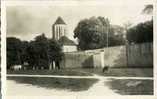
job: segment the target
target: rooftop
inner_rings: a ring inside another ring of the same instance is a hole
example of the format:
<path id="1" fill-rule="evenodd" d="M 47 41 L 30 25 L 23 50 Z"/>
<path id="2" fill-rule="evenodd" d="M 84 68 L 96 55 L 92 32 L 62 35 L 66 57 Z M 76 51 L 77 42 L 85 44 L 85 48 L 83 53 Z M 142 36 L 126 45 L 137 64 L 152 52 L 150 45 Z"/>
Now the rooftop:
<path id="1" fill-rule="evenodd" d="M 59 16 L 55 22 L 54 24 L 66 24 L 60 16 Z"/>
<path id="2" fill-rule="evenodd" d="M 63 45 L 71 45 L 76 46 L 76 44 L 71 40 L 67 37 L 66 36 L 62 36 L 59 40 L 59 42 Z"/>

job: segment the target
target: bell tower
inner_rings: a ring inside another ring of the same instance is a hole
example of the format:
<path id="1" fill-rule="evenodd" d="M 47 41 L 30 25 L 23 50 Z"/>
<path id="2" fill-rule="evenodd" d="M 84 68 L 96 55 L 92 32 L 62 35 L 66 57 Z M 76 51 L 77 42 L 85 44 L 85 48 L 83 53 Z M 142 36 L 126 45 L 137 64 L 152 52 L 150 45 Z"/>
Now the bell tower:
<path id="1" fill-rule="evenodd" d="M 66 24 L 61 17 L 58 17 L 54 24 L 52 26 L 52 38 L 56 40 L 59 40 L 61 38 L 59 37 L 66 36 L 67 26 Z"/>

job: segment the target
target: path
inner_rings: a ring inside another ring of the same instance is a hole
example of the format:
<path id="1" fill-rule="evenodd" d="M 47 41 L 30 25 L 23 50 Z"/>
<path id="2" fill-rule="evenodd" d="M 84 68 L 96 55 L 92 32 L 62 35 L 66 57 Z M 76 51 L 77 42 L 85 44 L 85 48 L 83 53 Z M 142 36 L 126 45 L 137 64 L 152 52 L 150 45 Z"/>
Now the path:
<path id="1" fill-rule="evenodd" d="M 7 77 L 45 77 L 60 78 L 88 78 L 86 79 L 91 78 L 95 79 L 93 78 L 98 79 L 104 79 L 102 78 L 109 79 L 132 79 L 147 80 L 153 80 L 153 77 L 122 77 L 108 76 L 101 76 L 97 75 L 91 76 L 67 76 L 53 75 L 31 75 L 17 74 L 8 74 Z"/>
<path id="2" fill-rule="evenodd" d="M 100 96 L 101 95 L 120 95 L 116 93 L 112 90 L 106 85 L 105 86 L 105 82 L 107 82 L 109 80 L 108 77 L 104 77 L 99 75 L 94 74 L 93 78 L 96 78 L 100 80 L 95 84 L 87 91 L 86 91 L 88 95 L 95 95 L 95 94 Z"/>
<path id="3" fill-rule="evenodd" d="M 115 79 L 138 79 L 151 80 L 154 78 L 150 77 L 116 77 L 108 76 L 106 77 L 97 75 L 89 76 L 66 76 L 50 75 L 17 75 L 19 74 L 15 75 L 10 75 L 10 74 L 6 76 L 8 77 L 47 77 L 54 78 L 52 77 L 63 78 L 85 78 L 83 79 L 89 78 L 98 79 L 99 81 L 88 89 L 89 90 L 77 92 L 70 92 L 66 90 L 49 89 L 44 88 L 40 87 L 38 87 L 28 84 L 24 84 L 16 83 L 15 81 L 11 80 L 7 80 L 8 89 L 7 91 L 7 95 L 23 95 L 30 96 L 39 95 L 43 96 L 47 95 L 45 96 L 54 95 L 62 95 L 60 96 L 67 95 L 77 95 L 75 96 L 84 95 L 120 95 L 114 92 L 114 90 L 111 90 L 106 84 L 105 86 L 105 82 L 107 82 L 110 78 Z M 16 88 L 16 92 L 15 90 Z"/>

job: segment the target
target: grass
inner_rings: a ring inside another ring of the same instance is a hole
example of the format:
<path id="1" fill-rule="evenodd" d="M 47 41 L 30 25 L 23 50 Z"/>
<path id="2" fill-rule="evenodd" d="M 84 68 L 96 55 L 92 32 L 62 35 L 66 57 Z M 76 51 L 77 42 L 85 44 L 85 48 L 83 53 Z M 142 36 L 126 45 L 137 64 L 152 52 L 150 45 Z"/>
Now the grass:
<path id="1" fill-rule="evenodd" d="M 74 76 L 92 76 L 92 74 L 90 73 L 79 71 L 76 69 L 62 69 L 60 70 L 25 70 L 13 71 L 9 70 L 8 69 L 7 74 L 20 74 L 35 75 L 59 75 Z"/>
<path id="2" fill-rule="evenodd" d="M 43 77 L 45 78 L 35 77 L 36 78 L 30 77 L 7 77 L 8 80 L 13 80 L 17 82 L 18 83 L 29 84 L 39 87 L 43 87 L 49 89 L 65 90 L 72 91 L 81 91 L 88 90 L 92 85 L 98 81 L 97 79 L 80 79 L 76 78 L 78 79 L 70 78 L 47 78 Z"/>
<path id="3" fill-rule="evenodd" d="M 123 80 L 119 80 L 112 79 L 106 83 L 105 82 L 105 86 L 106 84 L 113 90 L 117 93 L 121 94 L 122 95 L 153 95 L 153 80 L 131 80 L 129 79 L 125 80 L 127 79 Z"/>
<path id="4" fill-rule="evenodd" d="M 91 73 L 103 76 L 115 76 L 119 77 L 123 76 L 128 77 L 153 77 L 153 68 L 109 68 L 109 70 L 107 72 L 103 73 L 101 68 L 97 68 L 93 69 L 82 69 L 83 72 Z"/>
<path id="5" fill-rule="evenodd" d="M 75 76 L 93 76 L 91 75 L 95 74 L 103 76 L 115 76 L 122 77 L 120 76 L 131 77 L 153 77 L 153 68 L 110 68 L 108 69 L 110 70 L 105 73 L 103 73 L 101 68 L 90 68 L 92 69 L 86 68 L 77 68 L 73 69 L 67 68 L 68 69 L 54 70 L 28 70 L 12 71 L 8 70 L 7 73 L 10 74 L 21 74 L 36 75 L 40 74 L 41 75 L 60 75 Z"/>

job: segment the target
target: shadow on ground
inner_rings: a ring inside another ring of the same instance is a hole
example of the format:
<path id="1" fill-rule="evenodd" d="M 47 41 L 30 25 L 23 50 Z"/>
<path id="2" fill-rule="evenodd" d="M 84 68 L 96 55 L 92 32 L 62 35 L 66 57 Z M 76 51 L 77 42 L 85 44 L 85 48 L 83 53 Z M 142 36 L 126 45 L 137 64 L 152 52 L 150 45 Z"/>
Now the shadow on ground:
<path id="1" fill-rule="evenodd" d="M 134 79 L 136 80 L 128 79 L 122 79 L 124 80 L 120 79 L 111 79 L 107 82 L 105 82 L 105 86 L 107 84 L 109 87 L 117 93 L 118 93 L 122 95 L 153 95 L 153 80 L 138 80 Z"/>
<path id="2" fill-rule="evenodd" d="M 39 77 L 7 77 L 8 80 L 12 80 L 18 82 L 16 83 L 30 84 L 34 86 L 47 88 L 48 89 L 66 90 L 71 91 L 83 91 L 87 90 L 94 84 L 99 80 L 97 79 L 80 79 L 76 78 L 78 79 L 72 78 L 47 78 L 43 77 L 45 78 Z"/>

